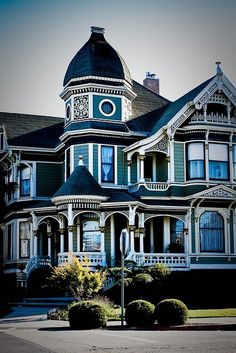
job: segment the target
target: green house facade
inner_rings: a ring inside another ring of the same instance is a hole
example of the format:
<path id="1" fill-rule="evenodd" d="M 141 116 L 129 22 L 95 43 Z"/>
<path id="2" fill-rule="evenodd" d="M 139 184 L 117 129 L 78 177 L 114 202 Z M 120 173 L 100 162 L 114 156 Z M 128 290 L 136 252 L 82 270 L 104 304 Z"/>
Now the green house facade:
<path id="1" fill-rule="evenodd" d="M 66 72 L 60 97 L 65 102 L 65 116 L 61 118 L 11 113 L 0 113 L 1 229 L 1 245 L 2 267 L 5 275 L 14 277 L 18 286 L 34 269 L 54 265 L 63 266 L 71 261 L 72 254 L 81 261 L 88 257 L 91 268 L 116 266 L 120 261 L 120 234 L 123 229 L 127 229 L 129 242 L 126 260 L 132 260 L 138 265 L 146 266 L 161 263 L 180 271 L 216 269 L 236 270 L 236 90 L 217 64 L 217 73 L 173 102 L 150 90 L 132 79 L 126 63 L 104 38 L 104 28 L 91 27 L 91 36 L 71 61 Z"/>

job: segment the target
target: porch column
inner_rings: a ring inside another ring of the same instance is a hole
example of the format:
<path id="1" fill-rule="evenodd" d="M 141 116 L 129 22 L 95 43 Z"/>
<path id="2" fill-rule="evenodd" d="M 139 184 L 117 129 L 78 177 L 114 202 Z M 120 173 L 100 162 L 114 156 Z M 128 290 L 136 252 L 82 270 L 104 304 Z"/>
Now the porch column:
<path id="1" fill-rule="evenodd" d="M 113 213 L 110 217 L 110 223 L 111 239 L 111 266 L 114 266 L 115 264 L 115 226 L 114 215 Z"/>
<path id="2" fill-rule="evenodd" d="M 64 234 L 65 230 L 66 229 L 62 228 L 60 230 L 59 228 L 60 234 L 60 252 L 63 253 L 64 251 Z"/>
<path id="3" fill-rule="evenodd" d="M 154 225 L 153 218 L 151 218 L 150 221 L 150 253 L 154 253 Z"/>
<path id="4" fill-rule="evenodd" d="M 49 232 L 47 233 L 48 241 L 48 256 L 51 257 L 51 233 Z"/>
<path id="5" fill-rule="evenodd" d="M 140 182 L 144 182 L 145 181 L 144 176 L 144 163 L 145 155 L 141 155 L 139 156 L 140 162 L 140 176 L 139 180 Z"/>
<path id="6" fill-rule="evenodd" d="M 133 161 L 129 160 L 127 162 L 127 168 L 128 174 L 127 179 L 128 185 L 131 185 L 131 166 L 132 162 Z"/>
<path id="7" fill-rule="evenodd" d="M 47 221 L 47 230 L 48 246 L 48 256 L 51 257 L 51 234 L 52 236 L 51 229 L 51 225 L 50 221 Z"/>
<path id="8" fill-rule="evenodd" d="M 168 217 L 162 217 L 164 218 L 163 221 L 163 234 L 164 232 L 163 237 L 164 235 L 163 244 L 163 252 L 167 252 L 167 248 L 170 243 L 170 218 Z"/>
<path id="9" fill-rule="evenodd" d="M 73 216 L 72 203 L 71 203 L 69 204 L 68 205 L 68 250 L 69 252 L 73 252 Z"/>
<path id="10" fill-rule="evenodd" d="M 73 252 L 73 226 L 68 226 L 68 250 L 69 252 Z"/>
<path id="11" fill-rule="evenodd" d="M 101 239 L 101 252 L 104 252 L 105 250 L 105 227 L 101 226 L 100 225 Z"/>
<path id="12" fill-rule="evenodd" d="M 34 249 L 33 254 L 37 256 L 38 254 L 38 241 L 37 230 L 34 230 L 33 233 L 34 236 L 33 237 Z"/>
<path id="13" fill-rule="evenodd" d="M 139 238 L 140 242 L 140 253 L 143 253 L 144 251 L 144 228 L 140 228 L 139 230 L 139 234 L 140 240 Z"/>
<path id="14" fill-rule="evenodd" d="M 129 226 L 130 234 L 130 249 L 131 253 L 135 252 L 134 245 L 134 232 L 135 226 Z"/>
<path id="15" fill-rule="evenodd" d="M 81 237 L 80 230 L 80 220 L 78 220 L 76 224 L 76 228 L 77 232 L 76 231 L 77 237 L 77 252 L 80 252 L 80 235 Z"/>

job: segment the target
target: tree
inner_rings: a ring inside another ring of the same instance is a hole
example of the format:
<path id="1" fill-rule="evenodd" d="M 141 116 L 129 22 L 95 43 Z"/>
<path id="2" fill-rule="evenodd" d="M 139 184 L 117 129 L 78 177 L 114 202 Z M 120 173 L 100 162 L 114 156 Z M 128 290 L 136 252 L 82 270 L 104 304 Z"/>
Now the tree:
<path id="1" fill-rule="evenodd" d="M 54 267 L 48 281 L 48 286 L 55 288 L 64 293 L 68 292 L 77 299 L 81 300 L 90 298 L 93 294 L 98 292 L 102 288 L 103 282 L 105 278 L 105 273 L 99 272 L 98 271 L 92 272 L 89 269 L 89 260 L 87 259 L 82 263 L 74 256 L 71 263 L 64 266 L 58 267 Z"/>

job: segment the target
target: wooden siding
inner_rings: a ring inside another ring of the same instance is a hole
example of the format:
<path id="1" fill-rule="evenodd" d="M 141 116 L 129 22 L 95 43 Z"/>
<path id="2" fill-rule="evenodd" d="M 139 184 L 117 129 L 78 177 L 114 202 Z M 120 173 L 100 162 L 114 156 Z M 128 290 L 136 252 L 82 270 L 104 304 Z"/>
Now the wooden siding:
<path id="1" fill-rule="evenodd" d="M 123 147 L 120 147 L 120 145 L 117 149 L 117 175 L 118 185 L 127 185 L 127 164 L 125 161 L 123 151 Z"/>
<path id="2" fill-rule="evenodd" d="M 137 161 L 135 158 L 133 161 L 132 159 L 131 170 L 131 183 L 134 184 L 132 183 L 137 183 Z"/>
<path id="3" fill-rule="evenodd" d="M 168 162 L 165 155 L 163 156 L 158 155 L 157 158 L 157 181 L 159 182 L 163 182 L 167 181 L 168 177 Z"/>
<path id="4" fill-rule="evenodd" d="M 98 181 L 98 146 L 99 145 L 95 144 L 93 146 L 93 174 L 94 178 Z"/>
<path id="5" fill-rule="evenodd" d="M 63 165 L 61 164 L 49 163 L 39 163 L 39 161 L 36 165 L 36 196 L 52 196 L 59 188 L 62 184 L 64 175 L 63 174 Z"/>
<path id="6" fill-rule="evenodd" d="M 78 164 L 79 160 L 79 156 L 82 156 L 83 158 L 83 162 L 86 167 L 89 168 L 89 162 L 88 145 L 78 145 L 74 146 L 74 166 L 76 167 Z"/>
<path id="7" fill-rule="evenodd" d="M 110 266 L 111 264 L 111 245 L 110 228 L 110 217 L 106 222 L 105 235 L 104 233 L 105 241 L 105 247 L 106 257 L 107 265 Z"/>
<path id="8" fill-rule="evenodd" d="M 175 182 L 183 182 L 185 181 L 184 172 L 185 168 L 184 167 L 184 160 L 185 162 L 184 153 L 184 144 L 175 142 L 174 145 L 174 174 Z"/>

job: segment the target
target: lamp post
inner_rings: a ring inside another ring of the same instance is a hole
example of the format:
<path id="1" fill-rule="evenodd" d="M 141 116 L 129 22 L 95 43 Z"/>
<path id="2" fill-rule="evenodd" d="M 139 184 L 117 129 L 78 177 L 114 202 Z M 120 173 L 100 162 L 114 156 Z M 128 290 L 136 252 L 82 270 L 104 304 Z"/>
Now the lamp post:
<path id="1" fill-rule="evenodd" d="M 123 229 L 121 232 L 120 238 L 120 242 L 121 260 L 121 326 L 125 325 L 124 324 L 124 259 L 126 254 L 128 250 L 129 239 L 129 235 L 127 229 Z"/>

